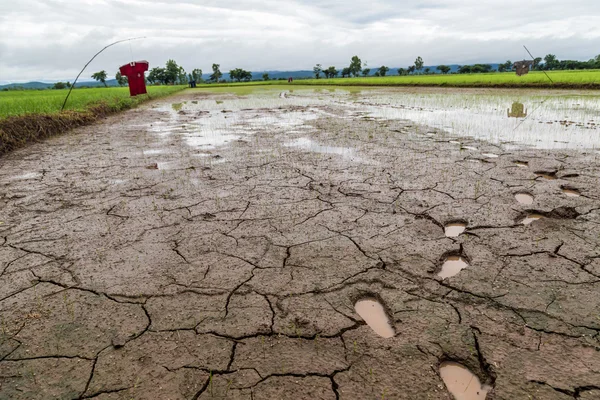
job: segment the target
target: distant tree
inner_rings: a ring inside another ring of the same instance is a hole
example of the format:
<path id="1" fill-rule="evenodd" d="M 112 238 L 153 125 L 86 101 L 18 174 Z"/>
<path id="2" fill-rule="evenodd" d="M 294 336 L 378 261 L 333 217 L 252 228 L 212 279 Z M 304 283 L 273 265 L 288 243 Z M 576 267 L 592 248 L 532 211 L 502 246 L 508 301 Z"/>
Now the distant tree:
<path id="1" fill-rule="evenodd" d="M 118 71 L 115 76 L 115 78 L 119 86 L 123 86 L 127 85 L 128 81 L 128 78 L 120 73 L 120 71 Z"/>
<path id="2" fill-rule="evenodd" d="M 412 65 L 408 67 L 407 70 L 409 74 L 410 74 L 414 73 L 416 69 L 415 65 Z"/>
<path id="3" fill-rule="evenodd" d="M 252 79 L 252 74 L 248 71 L 244 70 L 240 68 L 235 68 L 237 69 L 230 70 L 229 74 L 231 79 L 233 80 L 237 80 L 239 82 L 243 80 L 248 81 Z"/>
<path id="4" fill-rule="evenodd" d="M 344 68 L 343 68 L 341 73 L 342 77 L 342 78 L 349 77 L 350 77 L 351 73 L 350 68 L 348 67 Z"/>
<path id="5" fill-rule="evenodd" d="M 423 68 L 423 64 L 424 64 L 423 60 L 419 55 L 415 61 L 415 66 L 417 71 L 419 71 Z"/>
<path id="6" fill-rule="evenodd" d="M 369 75 L 371 70 L 370 68 L 364 68 L 362 71 L 362 75 L 365 77 Z"/>
<path id="7" fill-rule="evenodd" d="M 472 72 L 470 73 L 486 73 L 491 72 L 493 68 L 492 67 L 490 64 L 476 64 L 470 67 Z"/>
<path id="8" fill-rule="evenodd" d="M 336 78 L 339 72 L 334 66 L 331 66 L 324 70 L 323 71 L 324 75 L 325 73 L 326 78 Z"/>
<path id="9" fill-rule="evenodd" d="M 554 54 L 547 54 L 544 58 L 544 69 L 549 70 L 555 69 L 559 66 L 559 62 L 557 58 Z"/>
<path id="10" fill-rule="evenodd" d="M 356 55 L 352 57 L 351 62 L 349 67 L 349 72 L 355 77 L 359 76 L 362 70 L 362 62 L 360 58 Z"/>
<path id="11" fill-rule="evenodd" d="M 220 70 L 220 65 L 218 64 L 213 64 L 212 67 L 213 74 L 210 75 L 210 81 L 217 82 L 221 79 L 222 75 L 221 71 Z"/>
<path id="12" fill-rule="evenodd" d="M 407 75 L 407 73 L 408 73 L 406 69 L 402 68 L 398 68 L 398 75 L 402 76 L 403 75 Z"/>
<path id="13" fill-rule="evenodd" d="M 509 60 L 508 59 L 505 63 L 501 64 L 498 65 L 498 71 L 500 72 L 511 71 L 513 67 L 513 62 Z"/>
<path id="14" fill-rule="evenodd" d="M 106 82 L 107 75 L 106 71 L 102 70 L 93 74 L 91 77 L 97 81 L 100 81 L 106 87 L 107 87 Z"/>
<path id="15" fill-rule="evenodd" d="M 383 76 L 382 77 L 386 76 L 386 75 L 389 70 L 390 69 L 386 66 L 381 66 L 378 70 L 379 76 Z"/>
<path id="16" fill-rule="evenodd" d="M 458 70 L 458 73 L 463 74 L 468 73 L 472 73 L 471 66 L 467 65 L 464 66 L 460 66 Z"/>
<path id="17" fill-rule="evenodd" d="M 264 73 L 262 76 L 262 79 L 265 81 L 269 81 L 270 77 L 269 79 L 269 75 L 268 73 Z"/>
<path id="18" fill-rule="evenodd" d="M 177 75 L 177 79 L 176 83 L 180 85 L 186 85 L 188 82 L 188 77 L 185 70 L 182 66 L 179 66 Z"/>
<path id="19" fill-rule="evenodd" d="M 323 71 L 322 66 L 321 64 L 315 64 L 317 65 L 313 68 L 313 72 L 315 75 L 316 79 L 319 79 L 320 77 L 321 72 Z"/>
<path id="20" fill-rule="evenodd" d="M 431 70 L 430 69 L 429 67 L 428 67 L 424 69 L 424 73 L 427 74 L 429 74 Z"/>
<path id="21" fill-rule="evenodd" d="M 151 84 L 165 84 L 166 82 L 166 78 L 165 69 L 163 68 L 157 67 L 153 67 L 149 72 L 147 79 Z"/>
<path id="22" fill-rule="evenodd" d="M 164 77 L 164 84 L 174 84 L 180 81 L 180 77 L 182 70 L 174 60 L 170 59 L 166 62 Z"/>
<path id="23" fill-rule="evenodd" d="M 52 88 L 55 89 L 65 89 L 67 87 L 65 83 L 61 82 L 56 82 L 53 86 Z"/>
<path id="24" fill-rule="evenodd" d="M 380 71 L 378 69 L 374 74 L 375 77 L 380 77 L 381 75 Z"/>
<path id="25" fill-rule="evenodd" d="M 197 68 L 195 69 L 193 69 L 190 75 L 191 75 L 192 80 L 196 81 L 197 82 L 201 82 L 202 80 L 202 76 L 203 72 L 201 69 Z"/>
<path id="26" fill-rule="evenodd" d="M 443 74 L 447 74 L 451 69 L 452 68 L 446 65 L 438 65 L 436 69 L 440 71 Z"/>
<path id="27" fill-rule="evenodd" d="M 542 58 L 540 57 L 536 57 L 533 61 L 533 69 L 539 69 L 540 64 L 542 60 Z"/>

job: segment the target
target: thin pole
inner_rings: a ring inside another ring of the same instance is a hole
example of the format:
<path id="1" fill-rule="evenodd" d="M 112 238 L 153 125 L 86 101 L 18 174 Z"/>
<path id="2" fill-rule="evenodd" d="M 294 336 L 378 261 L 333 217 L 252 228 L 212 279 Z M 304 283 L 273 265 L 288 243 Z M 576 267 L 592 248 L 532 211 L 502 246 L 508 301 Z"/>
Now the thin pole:
<path id="1" fill-rule="evenodd" d="M 146 37 L 135 37 L 137 38 L 133 38 L 121 40 L 117 41 L 106 46 L 93 56 L 85 65 L 81 71 L 80 71 L 72 85 L 65 99 L 61 108 L 61 111 L 63 111 L 65 107 L 72 90 L 74 87 L 78 79 L 88 65 L 101 53 L 108 48 L 119 43 L 141 39 L 143 39 Z"/>
<path id="2" fill-rule="evenodd" d="M 523 46 L 528 53 L 531 57 L 534 62 L 535 62 L 535 58 L 527 48 L 524 44 Z M 553 80 L 551 79 L 547 73 L 543 70 L 542 70 L 548 79 L 554 84 Z"/>

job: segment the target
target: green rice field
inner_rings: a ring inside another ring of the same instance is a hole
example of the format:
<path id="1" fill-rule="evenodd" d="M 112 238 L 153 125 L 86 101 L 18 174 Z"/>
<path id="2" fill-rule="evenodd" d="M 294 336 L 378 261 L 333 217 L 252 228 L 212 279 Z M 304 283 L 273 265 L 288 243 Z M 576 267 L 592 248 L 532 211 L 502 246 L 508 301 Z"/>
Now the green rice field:
<path id="1" fill-rule="evenodd" d="M 127 87 L 115 88 L 99 88 L 73 89 L 65 109 L 81 111 L 100 102 L 105 102 L 112 108 L 118 110 L 131 107 L 149 98 L 166 96 L 185 88 L 187 86 L 152 86 L 148 88 L 148 94 L 131 98 Z M 44 90 L 0 91 L 0 118 L 30 114 L 50 114 L 59 112 L 68 92 L 67 90 Z"/>
<path id="2" fill-rule="evenodd" d="M 375 77 L 342 78 L 326 79 L 308 79 L 296 80 L 291 84 L 308 85 L 368 86 L 439 86 L 462 87 L 537 87 L 550 88 L 554 87 L 561 88 L 600 88 L 600 70 L 580 70 L 576 71 L 546 71 L 550 79 L 543 72 L 535 71 L 521 77 L 517 76 L 514 72 L 478 74 L 418 75 Z M 269 81 L 265 82 L 254 82 L 223 84 L 226 85 L 281 84 L 283 81 Z M 214 84 L 205 86 L 217 86 Z"/>

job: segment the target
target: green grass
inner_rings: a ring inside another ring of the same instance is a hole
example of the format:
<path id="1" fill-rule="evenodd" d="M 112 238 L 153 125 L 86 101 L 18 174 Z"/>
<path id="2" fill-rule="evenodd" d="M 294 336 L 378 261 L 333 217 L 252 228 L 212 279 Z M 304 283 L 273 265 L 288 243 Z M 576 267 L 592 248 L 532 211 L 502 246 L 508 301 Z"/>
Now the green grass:
<path id="1" fill-rule="evenodd" d="M 438 86 L 461 87 L 512 87 L 575 88 L 600 88 L 600 70 L 582 70 L 578 71 L 552 71 L 546 72 L 554 82 L 553 84 L 544 73 L 536 71 L 521 77 L 516 76 L 515 72 L 503 73 L 473 74 L 425 75 L 394 76 L 378 77 L 340 78 L 330 79 L 298 79 L 290 84 L 285 81 L 266 81 L 220 84 L 198 85 L 198 87 L 249 86 L 262 85 L 316 85 L 351 86 Z"/>
<path id="2" fill-rule="evenodd" d="M 168 95 L 185 88 L 185 86 L 149 86 L 147 95 L 138 96 L 131 98 L 127 87 L 119 88 L 109 88 L 73 89 L 65 109 L 83 111 L 94 105 L 104 102 L 112 109 L 117 110 L 129 108 L 149 98 L 160 97 Z M 59 112 L 69 90 L 27 90 L 25 91 L 0 91 L 0 118 L 30 114 L 53 114 Z"/>

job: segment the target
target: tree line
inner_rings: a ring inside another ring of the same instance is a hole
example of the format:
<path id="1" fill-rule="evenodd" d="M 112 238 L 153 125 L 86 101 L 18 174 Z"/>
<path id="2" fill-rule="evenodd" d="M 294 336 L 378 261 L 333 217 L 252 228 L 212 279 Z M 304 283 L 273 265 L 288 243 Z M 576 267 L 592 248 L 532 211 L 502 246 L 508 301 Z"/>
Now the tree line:
<path id="1" fill-rule="evenodd" d="M 193 80 L 198 83 L 205 82 L 202 77 L 203 71 L 197 67 L 188 73 L 175 60 L 169 59 L 166 63 L 164 68 L 160 67 L 151 68 L 146 77 L 147 82 L 151 84 L 176 85 L 174 84 L 184 85 Z M 600 69 L 600 54 L 588 61 L 560 60 L 553 54 L 548 54 L 544 57 L 538 57 L 533 60 L 532 69 L 538 71 Z M 369 68 L 356 54 L 351 59 L 348 66 L 338 70 L 334 65 L 324 69 L 322 64 L 316 64 L 312 71 L 316 79 L 320 79 L 322 74 L 325 78 L 370 76 L 373 69 Z M 497 70 L 490 64 L 459 65 L 455 73 L 464 74 L 499 72 L 506 72 L 514 70 L 514 64 L 510 59 L 504 63 L 498 64 Z M 418 56 L 412 65 L 405 68 L 397 68 L 397 75 L 429 74 L 433 73 L 430 67 L 425 67 L 422 57 Z M 236 68 L 229 71 L 230 80 L 239 82 L 243 81 L 247 82 L 253 79 L 252 72 L 240 68 Z M 226 82 L 218 64 L 212 64 L 212 73 L 206 81 L 210 83 Z M 92 78 L 102 83 L 106 87 L 107 72 L 103 70 L 92 74 Z M 383 64 L 374 70 L 373 76 L 385 77 L 391 69 Z M 127 78 L 117 71 L 115 78 L 119 86 L 127 85 Z M 452 68 L 446 65 L 437 65 L 436 70 L 443 74 L 451 73 Z M 52 88 L 57 89 L 70 88 L 70 83 L 56 82 Z M 262 80 L 266 81 L 270 80 L 269 73 L 262 74 Z"/>

